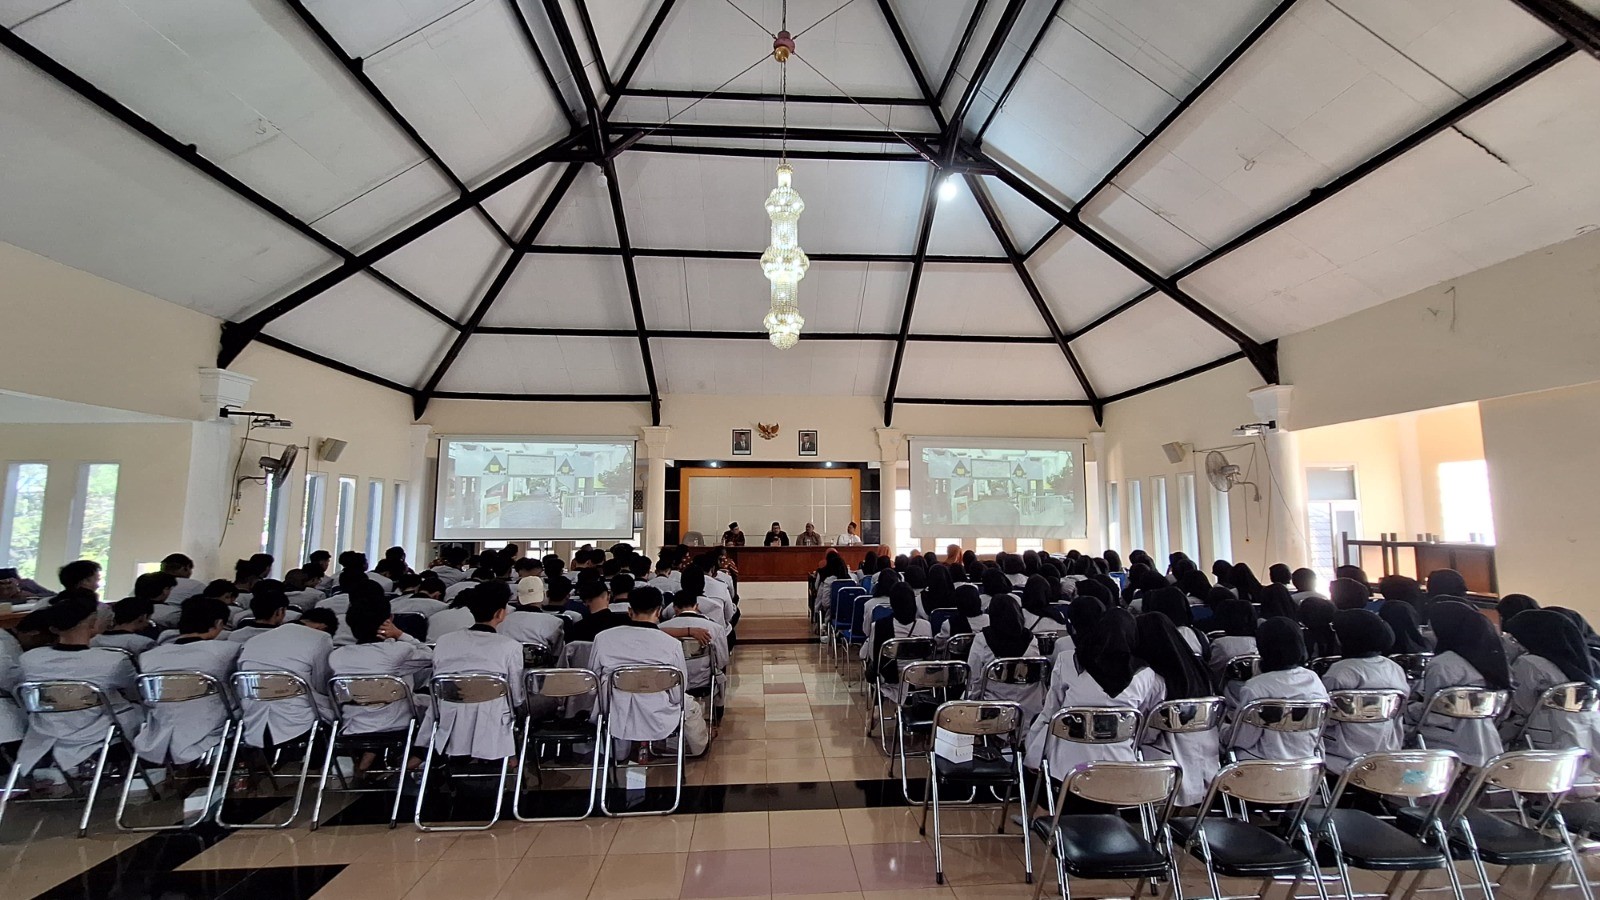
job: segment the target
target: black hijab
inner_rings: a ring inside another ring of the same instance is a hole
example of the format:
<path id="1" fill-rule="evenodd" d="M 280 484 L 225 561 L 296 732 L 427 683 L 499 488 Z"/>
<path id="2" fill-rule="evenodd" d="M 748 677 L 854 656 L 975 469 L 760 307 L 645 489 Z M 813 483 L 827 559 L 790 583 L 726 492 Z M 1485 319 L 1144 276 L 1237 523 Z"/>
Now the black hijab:
<path id="1" fill-rule="evenodd" d="M 956 604 L 954 589 L 949 570 L 940 564 L 930 569 L 927 576 L 927 586 L 922 596 L 922 602 L 925 609 L 930 615 L 934 609 L 953 608 Z"/>
<path id="2" fill-rule="evenodd" d="M 1464 601 L 1452 600 L 1435 600 L 1429 607 L 1429 617 L 1436 639 L 1436 652 L 1440 654 L 1453 651 L 1463 658 L 1482 676 L 1487 686 L 1493 689 L 1509 689 L 1512 685 L 1503 641 L 1485 616 Z"/>
<path id="3" fill-rule="evenodd" d="M 1568 679 L 1599 686 L 1595 662 L 1590 655 L 1581 633 L 1569 618 L 1553 610 L 1532 609 L 1519 613 L 1504 624 L 1504 630 L 1512 635 L 1529 653 L 1545 658 L 1558 667 Z"/>
<path id="4" fill-rule="evenodd" d="M 1294 601 L 1289 589 L 1282 583 L 1275 582 L 1264 587 L 1260 596 L 1260 615 L 1265 618 L 1270 617 L 1285 617 L 1298 620 L 1298 604 Z"/>
<path id="5" fill-rule="evenodd" d="M 1537 601 L 1525 594 L 1516 593 L 1503 596 L 1498 602 L 1496 608 L 1501 623 L 1502 631 L 1509 621 L 1521 612 L 1541 609 Z"/>
<path id="6" fill-rule="evenodd" d="M 984 570 L 981 580 L 981 592 L 993 597 L 1010 593 L 1013 586 L 1009 579 L 1002 570 L 997 567 L 992 567 Z"/>
<path id="7" fill-rule="evenodd" d="M 1107 567 L 1107 570 L 1113 572 L 1122 571 L 1122 562 L 1118 553 L 1114 550 L 1109 549 L 1103 552 L 1102 558 Z"/>
<path id="8" fill-rule="evenodd" d="M 1427 594 L 1430 600 L 1442 597 L 1449 597 L 1464 599 L 1469 592 L 1463 576 L 1456 570 L 1446 568 L 1435 570 L 1427 576 Z"/>
<path id="9" fill-rule="evenodd" d="M 1272 617 L 1261 622 L 1256 635 L 1261 672 L 1285 671 L 1305 665 L 1307 658 L 1307 650 L 1300 625 L 1292 619 L 1284 617 Z"/>
<path id="10" fill-rule="evenodd" d="M 1574 624 L 1587 647 L 1592 658 L 1600 665 L 1600 638 L 1582 615 L 1573 610 L 1560 607 L 1548 608 L 1561 614 Z"/>
<path id="11" fill-rule="evenodd" d="M 1387 654 L 1394 643 L 1394 633 L 1390 627 L 1378 614 L 1366 609 L 1351 609 L 1338 611 L 1332 619 L 1332 627 L 1337 635 L 1343 658 L 1369 658 Z"/>
<path id="12" fill-rule="evenodd" d="M 1238 590 L 1241 599 L 1252 601 L 1258 601 L 1263 586 L 1248 564 L 1240 562 L 1234 565 L 1231 574 L 1232 580 L 1230 585 Z"/>
<path id="13" fill-rule="evenodd" d="M 1189 596 L 1201 601 L 1206 599 L 1212 588 L 1211 580 L 1203 573 L 1197 569 L 1180 576 L 1177 585 Z"/>
<path id="14" fill-rule="evenodd" d="M 1014 597 L 1008 593 L 998 595 L 992 598 L 988 609 L 989 623 L 982 632 L 995 658 L 1021 657 L 1034 637 L 1023 622 L 1021 608 Z"/>
<path id="15" fill-rule="evenodd" d="M 1420 609 L 1425 604 L 1420 583 L 1413 579 L 1406 576 L 1396 575 L 1387 575 L 1380 578 L 1378 585 L 1378 591 L 1383 597 L 1385 601 L 1402 601 L 1410 603 Z"/>
<path id="16" fill-rule="evenodd" d="M 913 625 L 917 619 L 917 605 L 914 590 L 902 583 L 895 583 L 887 595 L 890 601 L 890 606 L 895 621 L 902 625 Z"/>
<path id="17" fill-rule="evenodd" d="M 1193 621 L 1188 599 L 1181 589 L 1170 587 L 1146 594 L 1143 603 L 1143 612 L 1147 614 L 1154 613 L 1162 614 L 1176 627 L 1192 625 Z"/>
<path id="18" fill-rule="evenodd" d="M 1098 580 L 1091 578 L 1078 583 L 1076 594 L 1078 598 L 1090 598 L 1098 600 L 1104 608 L 1116 605 L 1111 592 Z"/>
<path id="19" fill-rule="evenodd" d="M 1396 603 L 1386 602 L 1378 609 L 1378 614 L 1383 621 L 1390 626 L 1393 637 L 1392 652 L 1396 654 L 1409 654 L 1430 652 L 1430 647 L 1421 632 L 1418 611 L 1410 603 Z"/>
<path id="20" fill-rule="evenodd" d="M 1366 586 L 1352 579 L 1340 578 L 1334 580 L 1329 587 L 1329 596 L 1335 607 L 1341 610 L 1358 609 L 1364 608 L 1369 601 L 1370 594 Z"/>
<path id="21" fill-rule="evenodd" d="M 1257 634 L 1257 618 L 1252 604 L 1247 601 L 1238 599 L 1229 599 L 1218 604 L 1215 608 L 1215 623 L 1227 636 L 1252 637 Z"/>
<path id="22" fill-rule="evenodd" d="M 1057 615 L 1051 608 L 1052 599 L 1060 597 L 1059 590 L 1052 591 L 1049 580 L 1041 575 L 1034 575 L 1029 577 L 1022 590 L 1022 608 L 1036 617 L 1055 620 Z"/>
<path id="23" fill-rule="evenodd" d="M 1314 597 L 1308 597 L 1301 602 L 1298 609 L 1299 618 L 1305 627 L 1305 638 L 1308 653 L 1315 657 L 1340 655 L 1340 648 L 1338 638 L 1332 626 L 1332 621 L 1337 611 L 1333 604 L 1329 601 Z"/>
<path id="24" fill-rule="evenodd" d="M 1121 608 L 1108 611 L 1091 630 L 1086 640 L 1078 644 L 1076 656 L 1079 670 L 1090 675 L 1109 697 L 1115 697 L 1127 688 L 1139 666 L 1132 651 L 1136 638 L 1136 626 L 1133 616 Z"/>
<path id="25" fill-rule="evenodd" d="M 1081 595 L 1070 603 L 1068 614 L 1068 625 L 1076 640 L 1085 639 L 1105 615 L 1107 610 L 1107 605 L 1096 597 Z"/>
<path id="26" fill-rule="evenodd" d="M 1163 678 L 1166 688 L 1165 699 L 1170 700 L 1211 696 L 1212 690 L 1208 673 L 1180 635 L 1175 624 L 1160 612 L 1147 612 L 1137 618 L 1134 651 L 1137 657 Z"/>

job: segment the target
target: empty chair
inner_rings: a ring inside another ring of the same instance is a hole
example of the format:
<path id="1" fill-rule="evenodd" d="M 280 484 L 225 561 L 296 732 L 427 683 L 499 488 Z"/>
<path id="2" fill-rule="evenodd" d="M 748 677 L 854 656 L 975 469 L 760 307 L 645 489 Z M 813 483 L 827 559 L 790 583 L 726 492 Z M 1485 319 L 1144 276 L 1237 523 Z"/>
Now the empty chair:
<path id="1" fill-rule="evenodd" d="M 1385 893 L 1392 896 L 1405 873 L 1445 869 L 1455 900 L 1463 900 L 1461 885 L 1447 849 L 1440 811 L 1460 770 L 1459 758 L 1451 751 L 1433 750 L 1375 752 L 1359 756 L 1343 770 L 1325 810 L 1313 818 L 1311 825 L 1314 843 L 1328 847 L 1336 865 L 1345 897 L 1355 897 L 1348 868 L 1394 873 Z M 1365 810 L 1340 806 L 1347 792 L 1362 791 L 1376 798 L 1403 798 L 1419 811 L 1409 833 Z M 1350 700 L 1338 695 L 1358 692 L 1335 692 L 1332 715 L 1336 720 Z"/>
<path id="2" fill-rule="evenodd" d="M 658 665 L 632 665 L 619 667 L 605 674 L 604 694 L 606 711 L 601 748 L 603 769 L 608 773 L 617 740 L 664 740 L 674 738 L 676 744 L 671 764 L 674 768 L 674 792 L 671 807 L 658 810 L 612 810 L 607 800 L 609 778 L 600 786 L 599 799 L 602 812 L 613 817 L 650 815 L 667 815 L 676 811 L 681 802 L 684 783 L 685 743 L 684 722 L 687 706 L 684 700 L 685 683 L 683 670 L 670 666 Z M 677 723 L 671 735 L 650 736 L 634 735 L 619 736 L 616 729 L 620 717 L 616 713 L 619 700 L 626 695 L 639 696 L 663 694 L 676 709 Z M 638 764 L 647 767 L 661 767 L 660 763 L 652 764 Z"/>
<path id="3" fill-rule="evenodd" d="M 596 712 L 591 714 L 600 689 L 600 680 L 592 671 L 574 668 L 530 669 L 525 676 L 529 712 L 524 721 L 519 759 L 519 785 L 513 796 L 513 817 L 524 822 L 577 820 L 589 816 L 595 808 L 601 779 L 603 728 L 602 717 Z M 535 777 L 542 783 L 544 770 L 587 769 L 589 773 L 588 803 L 581 814 L 574 816 L 550 816 L 540 817 L 525 815 L 522 810 L 524 795 L 520 779 L 527 777 L 530 764 Z M 552 747 L 558 752 L 575 752 L 578 744 L 592 743 L 591 762 L 586 766 L 554 766 L 543 763 L 544 750 Z M 554 703 L 553 709 L 547 714 L 538 709 L 540 699 Z"/>
<path id="4" fill-rule="evenodd" d="M 962 661 L 941 660 L 912 662 L 900 672 L 901 685 L 905 691 L 895 706 L 896 748 L 889 760 L 886 776 L 893 776 L 896 761 L 900 762 L 900 777 L 903 795 L 908 803 L 922 802 L 910 796 L 907 768 L 907 736 L 911 735 L 923 737 L 933 742 L 935 713 L 942 704 L 959 698 L 969 678 L 969 667 Z"/>
<path id="5" fill-rule="evenodd" d="M 104 728 L 78 827 L 78 837 L 85 836 L 95 800 L 107 772 L 112 749 L 121 746 L 129 757 L 129 771 L 125 777 L 130 780 L 137 772 L 154 794 L 149 778 L 114 712 L 108 696 L 97 685 L 87 681 L 51 680 L 24 682 L 16 687 L 17 700 L 32 729 L 47 717 L 89 713 L 98 716 Z M 8 801 L 16 789 L 17 782 L 24 769 L 31 770 L 39 758 L 25 759 L 20 756 L 13 761 L 0 802 L 0 820 L 3 820 Z M 74 796 L 78 796 L 80 788 L 67 774 Z M 66 775 L 70 767 L 61 766 Z"/>
<path id="6" fill-rule="evenodd" d="M 189 829 L 204 822 L 212 813 L 222 775 L 222 761 L 226 753 L 230 731 L 234 726 L 226 693 L 217 678 L 201 672 L 164 672 L 140 675 L 137 682 L 141 700 L 148 713 L 146 728 L 165 712 L 171 712 L 180 704 L 206 705 L 208 699 L 220 703 L 229 716 L 223 719 L 222 729 L 216 740 L 201 759 L 210 758 L 204 805 L 191 822 L 186 818 L 175 825 L 155 826 L 131 826 L 125 822 L 125 812 L 132 784 L 132 778 L 125 778 L 118 805 L 116 821 L 120 830 L 139 832 Z M 169 767 L 175 764 L 170 751 L 172 742 L 167 742 L 161 757 L 145 760 L 158 766 Z"/>
<path id="7" fill-rule="evenodd" d="M 1322 783 L 1323 767 L 1318 759 L 1297 760 L 1250 760 L 1228 763 L 1214 779 L 1195 816 L 1175 816 L 1166 821 L 1174 840 L 1188 854 L 1204 864 L 1213 899 L 1222 897 L 1217 876 L 1252 879 L 1310 875 L 1319 897 L 1327 900 L 1327 894 L 1315 863 L 1310 832 L 1305 819 L 1306 808 Z M 1257 825 L 1218 813 L 1219 800 L 1283 807 L 1287 811 L 1268 825 Z"/>
<path id="8" fill-rule="evenodd" d="M 1162 824 L 1170 817 L 1182 779 L 1182 771 L 1175 761 L 1104 761 L 1092 761 L 1068 773 L 1050 806 L 1055 810 L 1049 821 L 1035 820 L 1035 830 L 1042 833 L 1055 860 L 1061 897 L 1066 900 L 1070 897 L 1069 878 L 1092 879 L 1164 879 L 1177 886 L 1177 862 L 1168 830 Z M 1137 830 L 1124 816 L 1110 813 L 1063 814 L 1071 797 L 1123 810 L 1138 809 L 1140 826 Z M 1045 886 L 1041 878 L 1034 897 L 1041 896 Z"/>
<path id="9" fill-rule="evenodd" d="M 936 883 L 944 884 L 942 845 L 943 838 L 1005 838 L 1006 814 L 1014 795 L 1024 816 L 1020 836 L 1024 848 L 1025 881 L 1032 884 L 1033 876 L 1030 833 L 1032 829 L 1031 811 L 1024 796 L 1023 743 L 1024 716 L 1021 706 L 1011 701 L 957 700 L 940 704 L 931 720 L 934 731 L 972 738 L 971 759 L 955 762 L 939 755 L 937 744 L 928 749 L 929 777 L 923 805 L 923 830 L 925 834 L 930 810 L 932 814 Z M 975 798 L 978 790 L 987 788 L 998 802 L 997 825 L 995 833 L 944 834 L 940 823 L 941 788 L 968 788 Z M 964 663 L 918 663 L 907 669 L 907 678 L 920 678 L 914 671 L 932 671 L 935 666 L 947 673 L 945 683 Z M 904 774 L 904 750 L 902 741 L 902 778 Z"/>
<path id="10" fill-rule="evenodd" d="M 1203 800 L 1209 782 L 1220 768 L 1221 729 L 1225 702 L 1222 697 L 1199 697 L 1163 701 L 1155 705 L 1143 719 L 1136 741 L 1138 759 L 1170 758 L 1181 764 L 1185 776 L 1177 788 L 1176 801 L 1179 806 L 1191 806 Z"/>
<path id="11" fill-rule="evenodd" d="M 357 759 L 367 753 L 390 757 L 391 763 L 385 771 L 395 780 L 389 828 L 396 828 L 405 782 L 404 775 L 417 728 L 415 701 L 408 680 L 392 675 L 362 675 L 358 676 L 337 676 L 330 679 L 329 689 L 335 716 L 330 726 L 326 751 L 313 805 L 311 829 L 319 827 L 321 809 L 330 776 L 334 771 L 335 757 L 342 755 Z M 401 728 L 372 731 L 354 727 L 349 712 L 350 707 L 366 710 L 384 709 L 405 725 Z M 388 787 L 354 789 L 384 792 Z"/>
<path id="12" fill-rule="evenodd" d="M 298 816 L 310 770 L 316 741 L 328 724 L 323 720 L 320 707 L 313 699 L 313 690 L 307 681 L 294 673 L 278 671 L 238 671 L 232 676 L 232 690 L 242 716 L 247 715 L 251 706 L 278 703 L 304 703 L 314 714 L 307 732 L 280 740 L 274 735 L 272 750 L 304 744 L 304 754 L 288 816 L 277 822 L 230 823 L 223 820 L 223 811 L 227 797 L 226 785 L 216 816 L 217 825 L 224 827 L 250 829 L 280 829 L 289 827 Z M 242 723 L 235 728 L 227 764 L 230 778 L 236 767 L 240 748 L 246 739 L 247 728 Z M 260 745 L 246 745 L 267 755 L 269 749 L 264 742 Z"/>
<path id="13" fill-rule="evenodd" d="M 433 705 L 429 735 L 426 746 L 413 817 L 414 824 L 420 831 L 465 831 L 488 830 L 500 819 L 512 754 L 500 759 L 494 806 L 490 818 L 482 825 L 443 825 L 425 822 L 423 818 L 423 808 L 436 757 L 445 756 L 451 736 L 448 730 L 441 740 L 441 723 L 453 706 L 458 709 L 476 707 L 481 704 L 505 704 L 513 717 L 516 713 L 514 695 L 508 682 L 500 674 L 467 672 L 450 674 L 435 674 L 429 681 Z M 451 715 L 452 727 L 462 724 L 460 720 L 486 726 L 491 717 Z M 512 728 L 512 719 L 508 715 L 504 726 L 509 732 Z"/>

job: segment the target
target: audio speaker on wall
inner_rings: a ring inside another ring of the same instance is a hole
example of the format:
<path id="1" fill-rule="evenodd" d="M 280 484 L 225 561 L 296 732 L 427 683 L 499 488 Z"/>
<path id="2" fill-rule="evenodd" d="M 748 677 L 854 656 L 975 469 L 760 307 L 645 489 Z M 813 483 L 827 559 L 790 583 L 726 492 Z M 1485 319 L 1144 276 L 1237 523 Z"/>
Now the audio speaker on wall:
<path id="1" fill-rule="evenodd" d="M 319 443 L 317 449 L 319 460 L 330 462 L 338 461 L 347 446 L 347 441 L 331 438 L 324 438 Z"/>
<path id="2" fill-rule="evenodd" d="M 1175 464 L 1180 462 L 1186 457 L 1186 449 L 1184 444 L 1180 442 L 1170 442 L 1162 445 L 1162 448 L 1169 462 Z"/>

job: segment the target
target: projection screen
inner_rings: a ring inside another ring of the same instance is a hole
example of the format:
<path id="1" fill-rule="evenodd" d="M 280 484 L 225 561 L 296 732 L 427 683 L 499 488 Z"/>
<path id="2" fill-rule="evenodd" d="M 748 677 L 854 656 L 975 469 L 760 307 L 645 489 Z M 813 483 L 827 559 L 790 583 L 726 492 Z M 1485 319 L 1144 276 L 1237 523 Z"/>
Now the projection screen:
<path id="1" fill-rule="evenodd" d="M 1086 508 L 1083 439 L 1009 439 L 913 437 L 910 442 L 910 487 L 913 537 L 973 539 L 978 538 L 1081 539 L 1086 537 Z"/>
<path id="2" fill-rule="evenodd" d="M 552 539 L 556 540 L 631 539 L 634 533 L 632 503 L 635 478 L 635 441 L 628 437 L 440 436 L 434 531 L 434 540 L 477 540 Z"/>

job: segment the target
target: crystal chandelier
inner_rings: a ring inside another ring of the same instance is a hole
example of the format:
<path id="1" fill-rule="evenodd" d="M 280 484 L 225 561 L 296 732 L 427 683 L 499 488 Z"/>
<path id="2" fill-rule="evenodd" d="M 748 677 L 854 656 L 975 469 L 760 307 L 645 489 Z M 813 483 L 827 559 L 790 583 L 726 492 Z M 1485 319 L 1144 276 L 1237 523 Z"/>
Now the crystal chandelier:
<path id="1" fill-rule="evenodd" d="M 782 70 L 782 97 L 785 138 L 779 164 L 776 171 L 778 184 L 769 194 L 763 206 L 771 222 L 770 244 L 761 257 L 762 272 L 770 283 L 770 310 L 762 321 L 771 342 L 777 349 L 789 349 L 798 342 L 804 322 L 797 305 L 797 289 L 809 266 L 809 260 L 798 243 L 798 220 L 805 207 L 804 201 L 791 184 L 793 172 L 786 159 L 786 62 L 794 47 L 793 39 L 787 30 L 779 32 L 774 43 L 773 57 L 779 62 Z"/>

